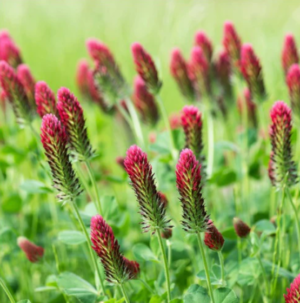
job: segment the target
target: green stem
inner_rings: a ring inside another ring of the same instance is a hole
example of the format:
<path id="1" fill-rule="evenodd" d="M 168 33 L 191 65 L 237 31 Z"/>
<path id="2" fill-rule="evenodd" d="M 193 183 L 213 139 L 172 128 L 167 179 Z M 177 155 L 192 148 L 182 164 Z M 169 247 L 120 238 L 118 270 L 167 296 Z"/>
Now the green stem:
<path id="1" fill-rule="evenodd" d="M 177 159 L 178 154 L 176 149 L 173 135 L 169 121 L 165 107 L 162 99 L 159 93 L 156 96 L 156 99 L 158 103 L 163 120 L 166 128 L 169 133 L 170 139 L 170 147 L 173 160 L 176 161 Z"/>
<path id="2" fill-rule="evenodd" d="M 300 228 L 299 221 L 297 217 L 297 210 L 294 203 L 293 202 L 290 192 L 290 191 L 287 187 L 286 190 L 286 194 L 289 200 L 291 205 L 294 212 L 295 219 L 296 223 L 297 231 L 298 242 L 297 240 L 298 245 L 299 255 L 299 261 L 300 259 Z"/>
<path id="3" fill-rule="evenodd" d="M 86 238 L 89 252 L 91 260 L 92 260 L 93 264 L 98 276 L 101 286 L 102 293 L 104 294 L 104 286 L 103 282 L 99 268 L 97 264 L 97 260 L 95 255 L 92 249 L 91 245 L 91 241 L 86 228 L 82 219 L 80 215 L 79 210 L 75 201 L 73 202 L 72 203 L 73 207 L 76 214 L 82 230 Z"/>
<path id="4" fill-rule="evenodd" d="M 159 228 L 156 232 L 157 235 L 160 247 L 163 258 L 164 266 L 165 276 L 167 284 L 167 295 L 168 299 L 167 302 L 170 302 L 171 298 L 170 289 L 170 279 L 166 254 L 162 240 L 162 239 Z"/>
<path id="5" fill-rule="evenodd" d="M 212 303 L 216 303 L 215 302 L 213 295 L 213 292 L 211 283 L 210 278 L 208 267 L 204 250 L 202 242 L 201 235 L 198 231 L 197 234 L 197 238 L 201 254 L 204 266 L 206 276 L 207 284 L 209 291 Z"/>
<path id="6" fill-rule="evenodd" d="M 261 260 L 260 254 L 258 252 L 257 259 L 261 268 L 262 273 L 265 286 L 265 289 L 268 289 L 268 284 L 266 275 L 265 268 L 264 269 L 263 264 Z"/>
<path id="7" fill-rule="evenodd" d="M 208 179 L 212 176 L 214 159 L 214 127 L 213 118 L 211 112 L 209 111 L 207 119 L 208 119 L 207 123 L 208 145 L 208 156 L 207 175 Z"/>
<path id="8" fill-rule="evenodd" d="M 6 285 L 4 281 L 0 278 L 0 285 L 3 289 L 9 299 L 11 303 L 16 303 L 16 302 L 13 296 Z"/>
<path id="9" fill-rule="evenodd" d="M 136 111 L 133 105 L 131 100 L 128 98 L 126 98 L 125 101 L 128 108 L 128 110 L 130 114 L 132 122 L 138 141 L 141 146 L 141 148 L 144 148 L 145 146 L 144 137 L 143 139 L 143 134 L 140 122 Z"/>
<path id="10" fill-rule="evenodd" d="M 123 284 L 121 282 L 120 287 L 120 288 L 122 292 L 124 299 L 125 297 L 125 302 L 128 303 L 130 303 L 130 301 L 127 293 L 125 289 Z"/>
<path id="11" fill-rule="evenodd" d="M 103 215 L 101 203 L 99 194 L 95 178 L 91 168 L 90 163 L 87 159 L 85 162 L 84 162 L 87 168 L 88 173 L 93 187 L 96 200 L 96 207 L 98 212 L 101 216 Z"/>
<path id="12" fill-rule="evenodd" d="M 224 259 L 221 251 L 218 251 L 218 255 L 221 269 L 221 281 L 222 287 L 225 280 L 224 267 Z"/>

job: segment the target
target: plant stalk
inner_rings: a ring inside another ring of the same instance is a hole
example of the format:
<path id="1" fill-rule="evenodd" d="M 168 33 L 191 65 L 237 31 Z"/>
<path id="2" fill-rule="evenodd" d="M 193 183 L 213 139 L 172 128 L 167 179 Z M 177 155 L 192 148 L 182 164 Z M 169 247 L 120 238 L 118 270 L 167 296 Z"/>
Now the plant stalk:
<path id="1" fill-rule="evenodd" d="M 0 278 L 0 285 L 6 294 L 9 299 L 11 303 L 16 303 L 16 302 L 13 296 L 6 285 L 4 281 Z"/>
<path id="2" fill-rule="evenodd" d="M 223 283 L 225 282 L 224 265 L 224 259 L 221 251 L 219 249 L 218 254 L 219 259 L 221 270 L 221 283 L 223 287 Z"/>
<path id="3" fill-rule="evenodd" d="M 118 285 L 120 285 L 120 288 L 121 290 L 126 303 L 130 303 L 130 301 L 127 293 L 125 289 L 123 284 L 122 283 Z"/>

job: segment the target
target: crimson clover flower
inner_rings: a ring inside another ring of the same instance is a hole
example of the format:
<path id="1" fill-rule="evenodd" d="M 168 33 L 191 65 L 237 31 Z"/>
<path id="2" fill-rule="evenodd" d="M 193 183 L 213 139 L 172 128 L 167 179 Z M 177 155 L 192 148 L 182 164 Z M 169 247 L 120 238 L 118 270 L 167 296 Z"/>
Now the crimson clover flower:
<path id="1" fill-rule="evenodd" d="M 297 176 L 296 165 L 292 159 L 291 138 L 292 123 L 291 119 L 291 110 L 285 103 L 281 101 L 277 101 L 273 106 L 270 112 L 270 115 L 272 122 L 269 133 L 270 133 L 272 148 L 271 159 L 274 172 L 274 183 L 276 187 L 280 187 L 284 185 L 290 186 L 295 184 L 297 181 Z"/>
<path id="2" fill-rule="evenodd" d="M 178 48 L 174 48 L 171 54 L 171 58 L 170 67 L 171 74 L 175 80 L 179 89 L 184 97 L 186 97 L 189 101 L 193 101 L 195 98 L 195 92 L 190 78 L 189 77 L 188 70 L 188 66 L 183 56 Z"/>
<path id="3" fill-rule="evenodd" d="M 231 75 L 232 71 L 229 54 L 228 54 L 226 50 L 224 50 L 219 53 L 217 60 L 215 64 L 216 75 L 219 82 L 222 90 L 222 94 L 225 98 L 230 99 L 232 98 L 232 92 Z"/>
<path id="4" fill-rule="evenodd" d="M 201 154 L 203 149 L 202 132 L 203 123 L 202 120 L 202 115 L 198 108 L 194 106 L 185 106 L 182 111 L 181 116 L 181 123 L 184 130 L 185 136 L 185 147 L 192 150 L 197 159 L 201 162 L 204 160 Z"/>
<path id="5" fill-rule="evenodd" d="M 141 77 L 137 76 L 134 81 L 134 85 L 133 100 L 134 104 L 141 115 L 143 121 L 147 122 L 152 125 L 154 125 L 158 122 L 159 118 L 159 113 L 158 108 L 153 95 L 149 92 L 148 91 L 145 83 Z"/>
<path id="6" fill-rule="evenodd" d="M 0 61 L 0 84 L 7 98 L 11 104 L 18 123 L 22 125 L 29 122 L 31 119 L 32 108 L 31 107 L 23 86 L 21 82 L 15 73 L 14 69 L 5 61 Z"/>
<path id="7" fill-rule="evenodd" d="M 285 303 L 296 303 L 300 302 L 300 275 L 298 275 L 293 281 L 290 286 L 290 288 L 287 288 L 287 294 L 284 295 Z"/>
<path id="8" fill-rule="evenodd" d="M 169 224 L 170 220 L 166 219 L 166 204 L 157 190 L 154 179 L 152 168 L 145 153 L 137 146 L 135 144 L 129 148 L 124 162 L 125 168 L 131 180 L 131 184 L 133 188 L 140 207 L 140 213 L 142 217 L 142 227 L 145 232 L 151 231 L 153 235 L 158 228 L 161 233 L 171 228 Z"/>
<path id="9" fill-rule="evenodd" d="M 26 64 L 20 64 L 17 69 L 17 75 L 24 88 L 26 95 L 30 103 L 31 107 L 35 109 L 36 108 L 35 97 L 34 99 L 35 87 L 35 82 L 36 82 L 29 68 Z"/>
<path id="10" fill-rule="evenodd" d="M 238 97 L 237 103 L 239 112 L 241 115 L 242 116 L 244 110 L 248 111 L 247 112 L 248 120 L 250 126 L 254 128 L 258 127 L 257 126 L 257 107 L 252 98 L 250 90 L 247 88 L 245 88 L 243 92 L 243 95 Z"/>
<path id="11" fill-rule="evenodd" d="M 282 66 L 285 74 L 287 74 L 288 71 L 290 67 L 294 64 L 300 63 L 299 62 L 299 57 L 297 48 L 295 40 L 293 35 L 292 34 L 288 34 L 285 36 L 281 59 L 282 63 Z"/>
<path id="12" fill-rule="evenodd" d="M 1 31 L 0 34 L 0 60 L 2 60 L 6 62 L 15 69 L 20 63 L 21 65 L 22 61 L 22 60 L 19 48 L 18 48 L 13 40 L 7 31 Z"/>
<path id="13" fill-rule="evenodd" d="M 207 62 L 211 62 L 213 51 L 212 43 L 211 42 L 207 35 L 202 31 L 200 31 L 196 33 L 194 39 L 194 44 L 195 46 L 199 46 L 202 50 L 206 58 Z"/>
<path id="14" fill-rule="evenodd" d="M 298 64 L 293 64 L 289 69 L 289 70 L 286 77 L 286 82 L 288 86 L 289 93 L 291 104 L 292 111 L 299 117 L 300 117 L 300 68 Z"/>
<path id="15" fill-rule="evenodd" d="M 87 131 L 83 114 L 83 110 L 80 104 L 77 99 L 68 89 L 63 87 L 59 89 L 58 94 L 58 98 L 57 109 L 59 113 L 62 123 L 67 131 L 69 143 L 72 150 L 76 156 L 80 161 L 84 161 L 92 157 L 94 153 L 87 134 Z"/>
<path id="16" fill-rule="evenodd" d="M 265 98 L 266 94 L 263 78 L 262 69 L 261 65 L 258 58 L 254 52 L 253 47 L 249 44 L 243 44 L 241 51 L 241 56 L 240 63 L 241 71 L 248 85 L 250 91 L 253 98 L 258 98 L 259 101 L 261 101 Z"/>
<path id="17" fill-rule="evenodd" d="M 184 149 L 181 153 L 178 162 L 176 166 L 176 180 L 177 186 L 180 196 L 183 212 L 183 219 L 182 224 L 185 231 L 192 233 L 204 232 L 208 230 L 210 225 L 209 216 L 206 211 L 205 204 L 202 194 L 202 189 L 201 164 L 197 161 L 195 156 L 190 149 Z"/>
<path id="18" fill-rule="evenodd" d="M 146 51 L 141 44 L 136 42 L 132 44 L 131 49 L 135 65 L 136 70 L 137 72 L 144 81 L 147 87 L 153 94 L 157 94 L 159 91 L 162 85 L 161 81 L 159 79 L 157 70 L 152 58 L 151 57 Z"/>
<path id="19" fill-rule="evenodd" d="M 57 117 L 52 114 L 47 114 L 43 116 L 41 131 L 41 139 L 49 165 L 51 169 L 53 183 L 58 193 L 57 197 L 59 201 L 65 203 L 69 201 L 74 201 L 77 196 L 81 193 L 81 188 L 78 180 L 70 162 L 67 144 L 68 144 L 68 138 L 64 127 Z"/>
<path id="20" fill-rule="evenodd" d="M 251 230 L 249 226 L 244 222 L 240 219 L 236 217 L 233 219 L 233 223 L 235 231 L 238 237 L 243 238 L 247 237 L 249 234 Z"/>
<path id="21" fill-rule="evenodd" d="M 201 95 L 205 95 L 207 96 L 211 94 L 211 90 L 209 76 L 209 65 L 205 56 L 203 52 L 200 47 L 197 46 L 192 48 L 190 61 L 188 67 L 189 72 L 189 76 L 192 81 L 193 85 L 194 88 L 197 93 L 199 99 Z"/>
<path id="22" fill-rule="evenodd" d="M 40 116 L 42 119 L 44 115 L 52 113 L 53 114 L 57 116 L 58 114 L 56 106 L 56 101 L 55 96 L 53 92 L 49 87 L 46 82 L 42 81 L 40 81 L 36 83 L 35 88 L 35 100 L 37 108 L 37 112 Z"/>
<path id="23" fill-rule="evenodd" d="M 214 251 L 220 251 L 222 248 L 224 244 L 224 239 L 222 235 L 215 226 L 211 220 L 209 222 L 210 225 L 208 229 L 205 233 L 204 240 L 205 245 L 210 249 Z"/>
<path id="24" fill-rule="evenodd" d="M 227 20 L 224 24 L 223 31 L 223 45 L 230 58 L 231 63 L 234 67 L 238 67 L 240 57 L 241 47 L 241 41 L 232 22 L 228 21 Z"/>
<path id="25" fill-rule="evenodd" d="M 100 258 L 104 268 L 107 281 L 111 283 L 117 284 L 121 284 L 127 281 L 132 279 L 136 279 L 140 271 L 139 265 L 137 262 L 129 260 L 122 255 L 120 251 L 120 247 L 118 242 L 115 238 L 114 234 L 111 228 L 99 214 L 91 218 L 91 235 L 92 247 L 97 254 Z"/>
<path id="26" fill-rule="evenodd" d="M 39 259 L 43 257 L 44 253 L 44 248 L 36 245 L 30 241 L 26 238 L 21 236 L 17 238 L 17 243 L 18 245 L 26 255 L 27 259 L 31 262 L 34 263 L 38 261 Z"/>

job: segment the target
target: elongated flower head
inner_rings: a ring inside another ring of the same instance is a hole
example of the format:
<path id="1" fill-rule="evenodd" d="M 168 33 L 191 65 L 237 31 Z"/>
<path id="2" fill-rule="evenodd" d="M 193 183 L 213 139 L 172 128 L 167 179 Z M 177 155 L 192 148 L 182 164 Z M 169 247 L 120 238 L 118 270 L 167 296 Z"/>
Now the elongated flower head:
<path id="1" fill-rule="evenodd" d="M 2 110 L 5 115 L 6 111 L 6 102 L 7 98 L 5 93 L 1 88 L 0 86 L 0 105 Z"/>
<path id="2" fill-rule="evenodd" d="M 181 123 L 183 127 L 185 135 L 185 147 L 191 149 L 196 156 L 196 158 L 200 160 L 203 147 L 202 134 L 202 128 L 203 124 L 202 119 L 202 115 L 198 108 L 194 106 L 185 106 L 182 111 L 181 116 Z"/>
<path id="3" fill-rule="evenodd" d="M 196 90 L 198 97 L 202 95 L 210 95 L 211 91 L 209 76 L 209 65 L 207 61 L 203 52 L 200 47 L 196 46 L 197 47 L 193 47 L 189 64 L 189 76 L 192 81 L 195 90 Z"/>
<path id="4" fill-rule="evenodd" d="M 51 114 L 51 113 L 57 116 L 58 114 L 56 107 L 56 101 L 55 96 L 53 92 L 49 87 L 46 82 L 42 81 L 40 81 L 36 83 L 35 88 L 35 100 L 37 108 L 37 111 L 41 118 L 43 118 L 43 116 L 47 114 Z"/>
<path id="5" fill-rule="evenodd" d="M 22 63 L 22 60 L 19 48 L 16 45 L 12 39 L 7 31 L 4 31 L 0 32 L 0 60 L 4 60 L 5 61 L 10 65 L 15 68 L 20 64 Z"/>
<path id="6" fill-rule="evenodd" d="M 107 46 L 103 43 L 95 39 L 88 39 L 86 43 L 87 48 L 90 55 L 95 62 L 98 68 L 98 72 L 105 69 L 105 72 L 113 84 L 111 84 L 115 89 L 117 94 L 123 97 L 124 91 L 127 89 L 125 81 L 117 64 L 111 52 Z"/>
<path id="7" fill-rule="evenodd" d="M 99 214 L 91 218 L 91 235 L 92 247 L 97 254 L 100 258 L 104 268 L 107 281 L 111 283 L 119 284 L 129 280 L 137 278 L 140 270 L 137 262 L 129 260 L 122 255 L 120 251 L 120 247 L 118 242 L 115 238 L 114 234 L 111 228 Z"/>
<path id="8" fill-rule="evenodd" d="M 89 75 L 90 71 L 88 63 L 86 59 L 82 59 L 78 62 L 77 66 L 76 75 L 76 83 L 79 90 L 82 95 L 86 97 L 90 97 L 89 80 Z"/>
<path id="9" fill-rule="evenodd" d="M 141 77 L 137 76 L 134 81 L 134 89 L 133 98 L 134 104 L 141 115 L 143 121 L 152 125 L 154 125 L 158 122 L 159 118 L 159 114 L 157 105 L 154 96 L 149 92 L 148 91 L 145 83 Z"/>
<path id="10" fill-rule="evenodd" d="M 291 104 L 292 110 L 299 118 L 300 116 L 300 68 L 298 64 L 293 64 L 289 69 L 288 73 L 287 74 L 286 80 L 288 87 Z"/>
<path id="11" fill-rule="evenodd" d="M 291 34 L 287 34 L 285 37 L 282 52 L 282 57 L 281 55 L 283 70 L 286 75 L 290 67 L 294 64 L 298 64 L 299 62 L 299 57 L 297 48 L 295 40 L 293 35 Z"/>
<path id="12" fill-rule="evenodd" d="M 12 67 L 7 63 L 3 61 L 0 61 L 0 84 L 7 98 L 11 104 L 18 123 L 21 125 L 31 120 L 30 119 L 32 110 L 24 88 L 21 82 L 15 73 Z"/>
<path id="13" fill-rule="evenodd" d="M 176 166 L 176 180 L 177 186 L 180 196 L 183 212 L 183 219 L 182 224 L 185 231 L 192 233 L 203 232 L 207 231 L 210 225 L 209 220 L 209 216 L 206 211 L 204 200 L 202 195 L 201 168 L 201 164 L 197 161 L 195 156 L 190 149 L 184 149 L 181 153 L 178 162 Z"/>
<path id="14" fill-rule="evenodd" d="M 272 185 L 275 186 L 276 186 L 276 179 L 275 174 L 274 163 L 272 159 L 273 157 L 273 151 L 271 151 L 270 157 L 268 165 L 268 175 Z"/>
<path id="15" fill-rule="evenodd" d="M 270 116 L 272 121 L 270 128 L 270 133 L 272 148 L 271 160 L 272 160 L 274 169 L 275 183 L 277 187 L 281 187 L 285 180 L 286 185 L 290 186 L 296 183 L 297 179 L 297 173 L 295 164 L 292 159 L 291 140 L 292 121 L 291 120 L 291 110 L 285 103 L 281 101 L 277 101 L 273 106 L 270 112 Z"/>
<path id="16" fill-rule="evenodd" d="M 36 82 L 32 75 L 32 74 L 29 68 L 26 64 L 20 64 L 17 69 L 17 75 L 24 88 L 25 92 L 30 103 L 32 108 L 34 108 L 36 107 L 34 95 L 35 93 L 35 82 Z"/>
<path id="17" fill-rule="evenodd" d="M 222 235 L 215 226 L 211 220 L 209 222 L 210 225 L 208 229 L 205 233 L 204 240 L 205 245 L 210 249 L 214 251 L 220 251 L 222 248 L 224 244 L 224 239 Z"/>
<path id="18" fill-rule="evenodd" d="M 58 119 L 57 117 L 52 114 L 47 114 L 43 117 L 41 129 L 41 139 L 49 165 L 51 169 L 53 184 L 58 193 L 57 197 L 59 201 L 65 203 L 74 200 L 81 192 L 80 184 L 76 176 L 69 158 L 68 149 L 67 145 L 68 141 L 67 134 L 64 127 Z"/>
<path id="19" fill-rule="evenodd" d="M 199 46 L 202 50 L 206 58 L 207 62 L 210 62 L 212 58 L 213 50 L 212 44 L 210 40 L 207 35 L 202 31 L 200 31 L 195 34 L 194 41 L 195 46 Z"/>
<path id="20" fill-rule="evenodd" d="M 239 97 L 237 101 L 238 105 L 238 109 L 241 116 L 243 116 L 243 111 L 246 110 L 247 112 L 248 120 L 249 124 L 252 128 L 256 128 L 257 126 L 257 107 L 252 98 L 250 90 L 247 88 L 245 88 L 243 92 L 243 95 Z"/>
<path id="21" fill-rule="evenodd" d="M 233 223 L 235 231 L 238 237 L 243 238 L 247 237 L 249 234 L 251 230 L 249 226 L 244 222 L 240 219 L 236 217 L 233 219 Z"/>
<path id="22" fill-rule="evenodd" d="M 227 20 L 224 24 L 223 33 L 223 45 L 230 58 L 231 61 L 234 66 L 237 66 L 238 62 L 240 58 L 241 46 L 241 41 L 232 22 L 228 21 Z"/>
<path id="23" fill-rule="evenodd" d="M 259 60 L 254 52 L 253 47 L 249 44 L 243 44 L 241 52 L 241 60 L 240 64 L 242 73 L 247 83 L 253 97 L 261 101 L 265 98 L 266 94 L 263 78 L 262 69 Z"/>
<path id="24" fill-rule="evenodd" d="M 222 90 L 222 95 L 226 98 L 231 99 L 232 95 L 232 90 L 231 77 L 232 71 L 229 54 L 228 55 L 227 51 L 224 50 L 220 52 L 215 65 L 216 70 L 216 74 Z"/>
<path id="25" fill-rule="evenodd" d="M 195 98 L 195 92 L 190 78 L 189 77 L 188 70 L 188 66 L 183 56 L 178 48 L 174 48 L 171 54 L 171 58 L 170 67 L 171 74 L 175 80 L 180 90 L 184 97 L 186 97 L 189 101 L 193 101 Z"/>
<path id="26" fill-rule="evenodd" d="M 58 99 L 57 108 L 62 122 L 66 129 L 68 136 L 70 146 L 76 156 L 79 160 L 83 160 L 88 159 L 92 157 L 94 153 L 88 137 L 82 108 L 76 97 L 66 88 L 60 88 L 58 92 Z"/>
<path id="27" fill-rule="evenodd" d="M 27 259 L 31 262 L 34 263 L 38 261 L 39 261 L 39 259 L 43 257 L 44 253 L 44 248 L 36 245 L 30 241 L 26 238 L 21 236 L 17 238 L 17 243 L 18 245 L 26 255 Z"/>
<path id="28" fill-rule="evenodd" d="M 158 77 L 158 73 L 154 63 L 151 57 L 145 50 L 141 44 L 136 42 L 132 44 L 131 49 L 135 65 L 136 70 L 137 72 L 144 81 L 149 90 L 154 94 L 158 93 L 160 89 L 162 84 L 159 79 Z"/>
<path id="29" fill-rule="evenodd" d="M 165 213 L 166 213 L 166 206 L 157 191 L 151 166 L 147 158 L 147 156 L 138 146 L 134 145 L 129 148 L 124 162 L 125 168 L 131 180 L 131 184 L 135 192 L 140 208 L 140 213 L 143 219 L 142 224 L 143 229 L 146 233 L 148 230 L 154 234 L 158 228 L 162 232 L 172 227 L 169 224 L 170 220 L 167 220 Z"/>
<path id="30" fill-rule="evenodd" d="M 288 294 L 284 295 L 285 303 L 299 303 L 300 301 L 300 273 L 293 281 L 290 286 L 290 288 L 287 288 L 287 293 Z"/>

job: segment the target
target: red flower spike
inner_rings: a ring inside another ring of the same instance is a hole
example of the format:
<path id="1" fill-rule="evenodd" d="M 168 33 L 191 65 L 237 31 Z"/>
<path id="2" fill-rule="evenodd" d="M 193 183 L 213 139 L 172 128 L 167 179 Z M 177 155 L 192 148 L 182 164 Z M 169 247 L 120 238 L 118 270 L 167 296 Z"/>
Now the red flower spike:
<path id="1" fill-rule="evenodd" d="M 182 220 L 183 229 L 188 232 L 193 233 L 203 232 L 207 231 L 210 225 L 209 220 L 209 216 L 206 211 L 205 206 L 204 200 L 202 195 L 202 191 L 201 164 L 197 161 L 195 156 L 190 149 L 184 149 L 181 153 L 178 162 L 176 166 L 176 180 L 177 186 L 180 196 L 183 212 L 183 222 Z"/>
<path id="2" fill-rule="evenodd" d="M 181 119 L 180 114 L 174 113 L 169 116 L 169 121 L 171 129 L 174 130 L 180 128 L 182 126 L 181 121 Z"/>
<path id="3" fill-rule="evenodd" d="M 62 123 L 65 127 L 68 134 L 69 143 L 71 148 L 78 158 L 79 160 L 84 161 L 90 158 L 95 154 L 88 138 L 86 126 L 82 108 L 76 97 L 66 88 L 59 88 L 58 94 L 58 98 L 57 109 L 59 113 Z"/>
<path id="4" fill-rule="evenodd" d="M 232 98 L 232 92 L 231 75 L 232 71 L 231 67 L 230 58 L 228 54 L 224 49 L 222 52 L 220 52 L 215 65 L 216 73 L 219 82 L 222 90 L 222 94 L 225 98 L 230 99 Z"/>
<path id="5" fill-rule="evenodd" d="M 81 59 L 78 63 L 77 67 L 76 76 L 76 83 L 79 90 L 82 95 L 89 98 L 90 96 L 89 79 L 90 71 L 88 63 L 86 59 Z"/>
<path id="6" fill-rule="evenodd" d="M 205 233 L 204 240 L 205 245 L 210 249 L 214 251 L 220 251 L 222 248 L 224 244 L 224 239 L 222 235 L 215 226 L 211 220 L 209 222 L 210 225 L 208 229 Z"/>
<path id="7" fill-rule="evenodd" d="M 17 69 L 17 75 L 23 86 L 28 99 L 31 104 L 31 105 L 34 109 L 36 107 L 34 95 L 35 93 L 35 80 L 33 77 L 29 68 L 26 64 L 20 64 Z"/>
<path id="8" fill-rule="evenodd" d="M 179 49 L 175 48 L 172 52 L 171 57 L 170 68 L 171 74 L 175 80 L 180 90 L 184 97 L 186 97 L 189 101 L 193 101 L 195 98 L 195 94 L 193 86 L 188 74 L 188 66 L 186 62 Z"/>
<path id="9" fill-rule="evenodd" d="M 199 46 L 202 50 L 206 58 L 207 62 L 211 62 L 213 51 L 212 43 L 205 33 L 206 32 L 200 31 L 196 33 L 194 39 L 194 44 L 195 46 Z"/>
<path id="10" fill-rule="evenodd" d="M 263 80 L 262 69 L 259 60 L 255 54 L 253 49 L 250 44 L 243 44 L 241 51 L 241 59 L 240 61 L 241 71 L 247 83 L 251 93 L 254 98 L 258 98 L 260 102 L 265 98 L 266 94 L 265 88 Z"/>
<path id="11" fill-rule="evenodd" d="M 4 31 L 0 32 L 0 60 L 2 60 L 6 62 L 11 66 L 15 68 L 20 64 L 22 63 L 22 61 L 19 48 L 16 45 L 12 39 L 7 31 Z"/>
<path id="12" fill-rule="evenodd" d="M 235 217 L 233 220 L 233 223 L 235 231 L 238 237 L 243 238 L 247 237 L 249 234 L 251 230 L 249 226 L 244 222 L 240 219 Z"/>
<path id="13" fill-rule="evenodd" d="M 300 117 L 300 68 L 298 64 L 293 64 L 290 68 L 287 74 L 286 80 L 288 87 L 291 104 L 292 109 L 293 113 L 294 113 Z"/>
<path id="14" fill-rule="evenodd" d="M 35 88 L 35 100 L 37 108 L 37 111 L 42 119 L 44 115 L 52 113 L 53 114 L 57 116 L 58 114 L 56 107 L 56 101 L 55 96 L 51 89 L 49 87 L 46 82 L 42 81 L 40 81 L 36 83 Z"/>
<path id="15" fill-rule="evenodd" d="M 154 125 L 158 122 L 159 118 L 159 113 L 155 100 L 154 96 L 149 92 L 148 91 L 145 83 L 141 77 L 137 76 L 135 79 L 134 84 L 134 89 L 133 98 L 134 104 L 141 115 L 142 118 L 144 122 L 148 122 L 149 124 Z"/>
<path id="16" fill-rule="evenodd" d="M 290 288 L 287 288 L 287 293 L 288 294 L 284 295 L 285 303 L 298 303 L 300 299 L 299 295 L 300 293 L 300 275 L 298 275 L 293 281 L 290 286 Z"/>
<path id="17" fill-rule="evenodd" d="M 272 122 L 269 133 L 270 133 L 272 147 L 271 160 L 273 163 L 275 182 L 274 182 L 277 187 L 280 187 L 284 185 L 283 183 L 286 182 L 286 185 L 290 186 L 294 185 L 297 181 L 297 172 L 295 163 L 292 159 L 291 140 L 291 132 L 292 128 L 291 115 L 291 110 L 285 103 L 281 101 L 277 101 L 273 106 L 271 110 L 270 115 Z"/>
<path id="18" fill-rule="evenodd" d="M 273 154 L 273 152 L 271 152 L 270 159 L 268 165 L 268 175 L 272 185 L 275 186 L 276 186 L 276 180 L 275 175 L 274 164 L 272 160 Z"/>
<path id="19" fill-rule="evenodd" d="M 51 169 L 54 186 L 58 192 L 57 198 L 61 202 L 65 203 L 70 201 L 74 201 L 77 196 L 81 193 L 81 190 L 79 182 L 72 167 L 69 157 L 67 144 L 69 143 L 65 129 L 57 117 L 52 114 L 47 114 L 43 117 L 41 129 L 41 139 L 49 165 Z"/>
<path id="20" fill-rule="evenodd" d="M 166 196 L 166 195 L 159 191 L 158 190 L 158 195 L 159 195 L 162 202 L 162 204 L 163 202 L 166 208 L 168 204 L 168 200 Z"/>
<path id="21" fill-rule="evenodd" d="M 4 114 L 6 111 L 6 102 L 7 98 L 5 93 L 1 88 L 0 86 L 0 105 L 3 112 Z"/>
<path id="22" fill-rule="evenodd" d="M 109 78 L 110 84 L 109 86 L 116 90 L 116 94 L 117 94 L 122 98 L 125 92 L 126 88 L 126 84 L 118 66 L 111 52 L 107 46 L 103 43 L 95 39 L 88 39 L 86 43 L 87 48 L 89 53 L 92 58 L 96 63 L 97 67 L 94 72 L 94 77 L 97 72 L 99 76 L 103 76 L 101 72 L 105 74 Z M 100 82 L 100 86 L 101 91 L 106 89 Z"/>
<path id="23" fill-rule="evenodd" d="M 151 57 L 145 50 L 141 44 L 137 43 L 133 43 L 131 47 L 131 49 L 135 65 L 136 70 L 137 72 L 144 81 L 147 87 L 153 94 L 157 94 L 158 93 L 160 89 L 162 84 L 159 79 L 158 77 L 158 73 L 154 63 Z"/>
<path id="24" fill-rule="evenodd" d="M 223 33 L 223 45 L 225 49 L 228 54 L 233 65 L 237 67 L 238 66 L 238 62 L 240 58 L 241 46 L 241 41 L 232 22 L 228 21 L 227 20 L 224 24 Z"/>
<path id="25" fill-rule="evenodd" d="M 119 244 L 115 237 L 111 227 L 110 227 L 100 215 L 97 215 L 91 218 L 91 235 L 92 247 L 97 254 L 100 258 L 104 268 L 107 281 L 111 283 L 119 284 L 129 280 L 137 278 L 140 270 L 138 263 L 134 261 L 130 261 L 121 254 Z"/>
<path id="26" fill-rule="evenodd" d="M 247 88 L 245 88 L 243 92 L 243 96 L 238 98 L 237 103 L 239 112 L 242 117 L 243 113 L 243 112 L 245 109 L 246 108 L 247 112 L 249 125 L 254 128 L 257 128 L 257 107 L 253 100 L 249 89 Z"/>
<path id="27" fill-rule="evenodd" d="M 30 121 L 30 115 L 32 111 L 29 101 L 26 95 L 25 90 L 21 82 L 15 73 L 14 69 L 6 62 L 0 60 L 0 84 L 7 98 L 11 104 L 18 123 L 21 125 L 29 121 Z"/>
<path id="28" fill-rule="evenodd" d="M 285 36 L 284 43 L 282 53 L 282 58 L 281 56 L 282 61 L 282 65 L 284 70 L 284 72 L 286 75 L 290 67 L 294 64 L 300 63 L 299 62 L 299 57 L 297 48 L 295 40 L 293 35 L 292 34 L 288 34 Z"/>
<path id="29" fill-rule="evenodd" d="M 202 119 L 202 115 L 198 108 L 194 106 L 185 106 L 182 111 L 181 116 L 181 123 L 183 127 L 185 135 L 185 147 L 191 149 L 196 156 L 196 157 L 200 162 L 202 159 L 201 153 L 203 149 L 202 132 L 202 128 L 203 124 Z"/>
<path id="30" fill-rule="evenodd" d="M 160 233 L 172 227 L 169 224 L 170 220 L 166 220 L 166 206 L 157 191 L 151 166 L 147 158 L 147 156 L 138 146 L 134 145 L 128 149 L 126 158 L 124 162 L 125 168 L 131 180 L 131 184 L 135 192 L 140 208 L 140 213 L 142 217 L 142 227 L 145 232 L 151 231 L 153 235 L 158 228 Z"/>
<path id="31" fill-rule="evenodd" d="M 198 98 L 202 95 L 210 95 L 211 91 L 209 76 L 209 65 L 201 48 L 196 46 L 192 48 L 190 61 L 188 67 L 189 72 L 189 76 L 192 81 L 194 88 L 197 93 Z"/>
<path id="32" fill-rule="evenodd" d="M 43 257 L 44 253 L 44 248 L 36 245 L 24 237 L 18 237 L 17 239 L 17 243 L 18 245 L 26 255 L 27 259 L 31 262 L 34 263 L 38 261 L 39 261 L 39 259 Z"/>

